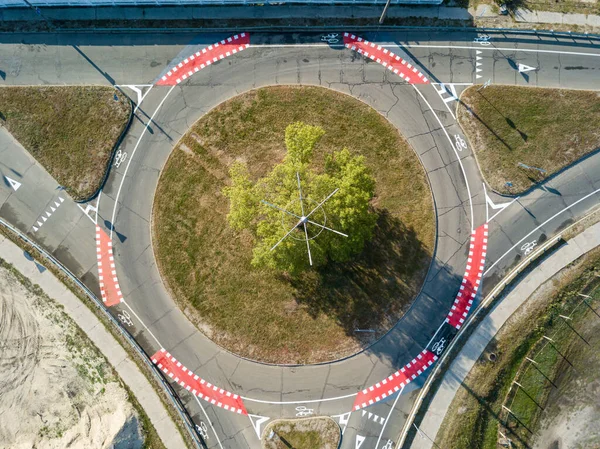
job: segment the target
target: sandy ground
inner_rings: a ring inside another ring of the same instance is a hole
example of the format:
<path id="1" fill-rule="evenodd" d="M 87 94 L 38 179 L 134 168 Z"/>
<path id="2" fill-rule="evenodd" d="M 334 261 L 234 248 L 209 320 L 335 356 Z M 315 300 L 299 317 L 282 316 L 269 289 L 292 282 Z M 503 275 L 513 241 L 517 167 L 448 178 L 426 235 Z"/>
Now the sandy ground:
<path id="1" fill-rule="evenodd" d="M 7 449 L 50 449 L 141 448 L 143 444 L 137 416 L 127 398 L 127 394 L 107 362 L 74 323 L 61 311 L 61 307 L 33 286 L 24 286 L 13 272 L 0 266 L 0 447 Z"/>
<path id="2" fill-rule="evenodd" d="M 533 449 L 600 449 L 600 351 L 600 319 L 596 316 L 592 315 L 587 317 L 581 331 L 588 342 L 589 346 L 579 340 L 575 340 L 575 345 L 569 350 L 569 356 L 577 371 L 566 369 L 556 382 L 559 388 L 550 395 L 538 428 Z"/>

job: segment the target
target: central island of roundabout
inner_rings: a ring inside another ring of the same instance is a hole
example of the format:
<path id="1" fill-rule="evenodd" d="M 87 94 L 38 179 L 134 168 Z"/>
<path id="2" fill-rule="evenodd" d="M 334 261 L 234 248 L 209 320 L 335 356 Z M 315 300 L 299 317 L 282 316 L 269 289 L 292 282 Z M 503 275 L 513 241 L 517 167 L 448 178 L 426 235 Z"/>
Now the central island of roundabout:
<path id="1" fill-rule="evenodd" d="M 162 171 L 154 201 L 153 233 L 155 253 L 163 280 L 184 313 L 204 334 L 228 351 L 248 359 L 277 364 L 301 364 L 326 362 L 350 356 L 384 335 L 407 310 L 420 289 L 430 263 L 434 246 L 435 220 L 431 194 L 424 170 L 414 152 L 393 126 L 376 111 L 352 97 L 325 88 L 280 86 L 249 91 L 218 106 L 194 124 L 176 145 Z M 307 221 L 300 219 L 314 211 Z"/>

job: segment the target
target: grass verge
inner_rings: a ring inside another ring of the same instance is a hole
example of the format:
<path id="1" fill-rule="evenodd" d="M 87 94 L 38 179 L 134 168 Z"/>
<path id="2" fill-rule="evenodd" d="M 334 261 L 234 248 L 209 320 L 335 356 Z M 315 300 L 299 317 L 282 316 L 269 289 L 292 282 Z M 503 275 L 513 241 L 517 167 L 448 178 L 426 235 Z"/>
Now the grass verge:
<path id="1" fill-rule="evenodd" d="M 573 90 L 493 85 L 479 91 L 479 86 L 473 86 L 463 92 L 458 108 L 458 120 L 470 141 L 485 179 L 494 190 L 507 194 L 518 194 L 600 147 L 600 94 L 596 92 Z M 544 175 L 537 170 L 520 167 L 519 163 L 545 170 Z M 506 182 L 512 182 L 512 187 L 507 186 Z"/>
<path id="2" fill-rule="evenodd" d="M 96 304 L 82 292 L 80 288 L 57 267 L 53 263 L 48 263 L 46 258 L 33 247 L 22 240 L 4 227 L 0 225 L 0 233 L 31 255 L 37 262 L 49 270 L 58 279 L 95 315 L 105 328 L 121 345 L 130 358 L 144 375 L 159 397 L 170 417 L 176 425 L 186 445 L 186 449 L 192 449 L 196 447 L 188 433 L 178 413 L 157 379 L 153 375 L 148 367 L 124 336 L 114 328 L 105 315 L 101 312 Z M 123 384 L 129 394 L 130 398 L 140 417 L 140 421 L 147 430 L 144 449 L 162 449 L 164 446 L 149 418 L 127 386 Z M 31 285 L 37 291 L 41 291 L 38 285 L 34 285 L 17 270 L 12 268 L 13 272 L 18 274 L 25 284 Z"/>
<path id="3" fill-rule="evenodd" d="M 565 368 L 564 361 L 554 348 L 543 344 L 543 335 L 551 336 L 557 349 L 568 358 L 573 356 L 569 349 L 578 338 L 565 324 L 560 315 L 568 316 L 574 311 L 570 324 L 576 328 L 588 317 L 594 315 L 582 302 L 577 293 L 584 291 L 593 296 L 593 304 L 597 307 L 600 302 L 600 290 L 597 277 L 600 260 L 600 250 L 594 250 L 564 270 L 553 279 L 542 285 L 514 315 L 507 321 L 487 347 L 459 389 L 448 411 L 436 438 L 436 443 L 441 447 L 448 447 L 450 441 L 453 449 L 490 449 L 498 447 L 499 429 L 512 440 L 513 447 L 529 447 L 530 432 L 522 427 L 522 423 L 533 432 L 539 418 L 539 409 L 533 400 L 543 406 L 552 386 L 524 357 L 530 357 L 536 361 L 541 371 L 550 379 L 555 379 Z M 507 415 L 503 405 L 508 406 L 517 417 Z M 524 386 L 520 389 L 512 385 L 515 380 Z M 489 360 L 493 353 L 495 361 Z"/>
<path id="4" fill-rule="evenodd" d="M 415 154 L 390 123 L 375 111 L 352 97 L 321 87 L 267 87 L 241 95 L 219 106 L 196 123 L 174 149 L 161 175 L 155 198 L 153 227 L 156 256 L 163 276 L 182 309 L 208 336 L 227 349 L 244 356 L 274 363 L 308 363 L 329 360 L 352 353 L 390 328 L 408 307 L 421 285 L 430 262 L 434 244 L 435 223 L 431 195 L 424 172 Z M 379 216 L 374 238 L 354 261 L 343 264 L 329 264 L 320 271 L 309 271 L 295 279 L 267 269 L 255 269 L 251 265 L 253 242 L 249 233 L 233 231 L 225 220 L 230 206 L 221 191 L 229 182 L 228 168 L 236 159 L 245 161 L 254 180 L 264 175 L 285 156 L 284 131 L 287 125 L 298 120 L 323 127 L 326 133 L 316 148 L 314 160 L 323 162 L 325 154 L 346 147 L 353 153 L 363 154 L 376 179 L 376 197 L 372 204 Z M 355 328 L 375 329 L 377 333 L 354 333 Z"/>
<path id="5" fill-rule="evenodd" d="M 269 424 L 265 429 L 261 441 L 263 449 L 337 449 L 341 438 L 340 428 L 334 420 L 328 417 L 316 417 L 310 418 L 287 420 L 276 420 Z"/>
<path id="6" fill-rule="evenodd" d="M 67 191 L 76 201 L 87 198 L 96 192 L 100 186 L 110 160 L 112 151 L 128 122 L 131 110 L 131 104 L 128 98 L 111 87 L 91 86 L 38 86 L 16 87 L 0 87 L 0 122 Z"/>

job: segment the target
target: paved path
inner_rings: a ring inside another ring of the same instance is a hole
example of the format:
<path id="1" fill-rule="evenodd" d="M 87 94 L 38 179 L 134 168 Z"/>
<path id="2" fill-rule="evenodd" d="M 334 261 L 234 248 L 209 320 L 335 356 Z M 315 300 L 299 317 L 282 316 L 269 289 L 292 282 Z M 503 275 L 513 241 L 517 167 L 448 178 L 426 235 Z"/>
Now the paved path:
<path id="1" fill-rule="evenodd" d="M 521 280 L 499 304 L 488 314 L 468 340 L 445 373 L 442 381 L 421 424 L 420 428 L 424 433 L 432 438 L 436 435 L 458 389 L 489 342 L 496 334 L 505 322 L 539 287 L 568 265 L 586 253 L 600 245 L 600 223 L 597 223 L 569 241 L 545 260 L 531 273 Z M 431 440 L 415 437 L 410 449 L 429 449 L 433 446 Z"/>
<path id="2" fill-rule="evenodd" d="M 353 411 L 353 405 L 360 392 L 407 365 L 437 338 L 449 340 L 451 326 L 443 322 L 458 292 L 468 259 L 471 229 L 489 222 L 488 265 L 483 276 L 483 290 L 491 288 L 522 258 L 522 247 L 549 239 L 600 201 L 600 153 L 593 155 L 515 201 L 485 191 L 477 165 L 454 117 L 456 99 L 467 85 L 486 80 L 502 84 L 599 89 L 600 49 L 591 39 L 551 38 L 529 34 L 493 33 L 484 38 L 469 30 L 457 32 L 423 30 L 415 31 L 368 33 L 364 37 L 418 66 L 433 83 L 413 87 L 378 64 L 368 62 L 340 44 L 324 45 L 320 33 L 251 33 L 250 47 L 196 74 L 173 88 L 153 84 L 172 66 L 218 40 L 227 39 L 227 34 L 174 33 L 139 35 L 130 33 L 5 34 L 0 35 L 0 71 L 6 66 L 4 84 L 136 84 L 148 94 L 141 99 L 130 86 L 121 88 L 139 102 L 135 118 L 122 147 L 128 161 L 113 169 L 100 199 L 85 205 L 86 214 L 66 196 L 64 205 L 36 232 L 37 220 L 54 198 L 57 182 L 35 173 L 23 149 L 15 144 L 0 156 L 0 173 L 23 183 L 18 191 L 0 182 L 0 215 L 49 251 L 90 288 L 100 295 L 95 245 L 95 223 L 113 238 L 115 265 L 124 301 L 108 310 L 115 316 L 125 310 L 136 313 L 128 330 L 147 352 L 162 360 L 161 347 L 207 382 L 242 396 L 249 415 L 234 413 L 189 393 L 180 383 L 172 384 L 195 423 L 208 425 L 208 447 L 222 449 L 257 448 L 259 435 L 269 419 L 312 413 L 333 416 L 345 428 L 343 449 L 383 449 L 396 439 L 425 375 L 418 378 L 399 395 L 382 397 L 367 410 Z M 164 288 L 153 258 L 149 223 L 154 192 L 160 171 L 174 144 L 200 116 L 224 100 L 254 88 L 278 84 L 316 84 L 353 95 L 386 116 L 410 142 L 428 173 L 438 213 L 438 243 L 434 262 L 423 291 L 404 318 L 378 344 L 346 360 L 323 365 L 294 367 L 269 366 L 242 360 L 216 346 L 191 325 Z M 537 67 L 536 71 L 518 73 L 518 63 Z"/>
<path id="3" fill-rule="evenodd" d="M 184 448 L 185 444 L 177 428 L 151 385 L 117 340 L 110 334 L 96 316 L 69 290 L 48 270 L 39 270 L 38 265 L 25 257 L 23 251 L 11 241 L 0 235 L 0 254 L 3 259 L 10 263 L 25 276 L 43 289 L 46 294 L 64 306 L 64 311 L 73 319 L 114 367 L 122 379 L 132 391 L 150 419 L 162 441 L 168 449 L 179 449 Z"/>

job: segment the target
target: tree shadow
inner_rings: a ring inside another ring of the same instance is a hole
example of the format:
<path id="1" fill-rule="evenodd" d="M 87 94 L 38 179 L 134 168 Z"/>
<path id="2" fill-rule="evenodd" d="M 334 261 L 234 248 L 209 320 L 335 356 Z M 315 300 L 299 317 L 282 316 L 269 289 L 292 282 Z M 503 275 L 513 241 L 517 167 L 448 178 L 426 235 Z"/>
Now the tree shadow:
<path id="1" fill-rule="evenodd" d="M 321 313 L 334 318 L 349 336 L 357 336 L 356 329 L 388 329 L 394 325 L 413 300 L 424 280 L 430 256 L 413 228 L 407 228 L 402 221 L 392 215 L 386 210 L 379 210 L 372 240 L 366 244 L 362 253 L 352 261 L 344 263 L 331 262 L 318 270 L 311 270 L 295 276 L 281 275 L 295 288 L 295 299 L 297 303 L 304 306 L 309 314 L 315 318 Z"/>

